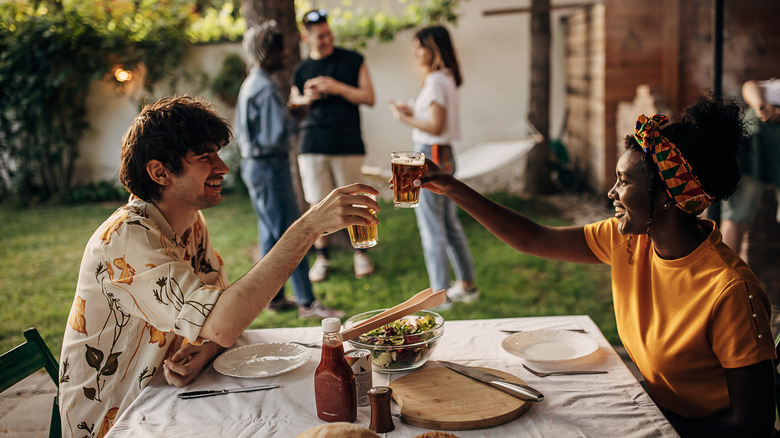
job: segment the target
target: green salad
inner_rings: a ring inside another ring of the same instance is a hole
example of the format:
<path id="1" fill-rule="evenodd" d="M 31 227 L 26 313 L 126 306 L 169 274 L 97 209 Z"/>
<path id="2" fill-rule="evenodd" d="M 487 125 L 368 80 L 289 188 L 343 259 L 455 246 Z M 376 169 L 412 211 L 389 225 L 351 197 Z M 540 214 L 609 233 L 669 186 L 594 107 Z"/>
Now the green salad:
<path id="1" fill-rule="evenodd" d="M 437 325 L 434 317 L 430 315 L 423 316 L 408 316 L 384 325 L 369 332 L 359 337 L 358 341 L 364 344 L 377 345 L 371 351 L 374 366 L 382 369 L 391 370 L 395 369 L 400 370 L 411 368 L 419 364 L 428 357 L 433 347 L 432 343 L 422 343 L 436 337 L 438 331 L 430 331 Z M 405 348 L 404 345 L 414 345 Z"/>

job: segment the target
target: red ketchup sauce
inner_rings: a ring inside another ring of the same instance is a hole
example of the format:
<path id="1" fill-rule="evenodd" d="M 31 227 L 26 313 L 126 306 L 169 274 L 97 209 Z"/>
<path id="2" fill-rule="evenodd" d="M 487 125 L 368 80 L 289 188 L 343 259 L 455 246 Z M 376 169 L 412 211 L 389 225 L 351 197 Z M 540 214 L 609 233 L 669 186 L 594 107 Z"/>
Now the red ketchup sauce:
<path id="1" fill-rule="evenodd" d="M 315 398 L 318 418 L 328 422 L 335 422 L 340 421 L 355 422 L 357 414 L 356 380 L 353 372 L 346 360 L 340 334 L 340 321 L 336 318 L 327 318 L 322 321 L 323 336 L 321 360 L 315 372 L 314 380 Z"/>

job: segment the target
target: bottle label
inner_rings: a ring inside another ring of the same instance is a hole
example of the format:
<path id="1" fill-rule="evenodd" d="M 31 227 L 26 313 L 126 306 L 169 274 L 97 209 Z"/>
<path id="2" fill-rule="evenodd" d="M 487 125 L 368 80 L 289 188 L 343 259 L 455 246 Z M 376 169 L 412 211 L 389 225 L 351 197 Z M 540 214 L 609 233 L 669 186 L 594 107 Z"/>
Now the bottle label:
<path id="1" fill-rule="evenodd" d="M 454 174 L 454 164 L 452 148 L 450 145 L 446 145 L 432 144 L 432 155 L 431 159 L 443 170 L 449 174 Z"/>
<path id="2" fill-rule="evenodd" d="M 357 406 L 367 406 L 370 402 L 368 392 L 373 386 L 372 381 L 371 358 L 370 351 L 365 349 L 356 349 L 346 352 L 345 356 L 353 371 L 356 381 Z"/>

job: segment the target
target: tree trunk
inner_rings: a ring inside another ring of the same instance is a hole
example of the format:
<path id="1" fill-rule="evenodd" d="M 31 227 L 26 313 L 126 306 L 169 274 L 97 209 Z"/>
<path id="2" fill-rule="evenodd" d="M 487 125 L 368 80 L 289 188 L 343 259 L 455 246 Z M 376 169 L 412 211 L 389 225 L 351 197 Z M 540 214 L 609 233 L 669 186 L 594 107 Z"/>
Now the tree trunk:
<path id="1" fill-rule="evenodd" d="M 282 94 L 285 98 L 289 95 L 291 87 L 291 78 L 294 67 L 300 60 L 300 35 L 297 24 L 294 0 L 242 0 L 241 11 L 248 27 L 261 24 L 268 20 L 276 20 L 284 37 L 285 46 L 289 52 L 288 62 L 285 68 L 273 74 L 274 79 L 280 87 Z M 290 165 L 298 206 L 301 211 L 307 210 L 309 206 L 305 201 L 297 161 L 297 135 L 291 138 L 290 157 Z"/>
<path id="2" fill-rule="evenodd" d="M 290 91 L 292 70 L 300 59 L 300 36 L 296 20 L 294 0 L 242 0 L 242 14 L 246 21 L 247 27 L 260 24 L 268 20 L 276 20 L 284 37 L 285 46 L 289 50 L 290 56 L 288 64 L 284 69 L 275 73 L 274 77 L 278 82 L 286 96 Z"/>
<path id="3" fill-rule="evenodd" d="M 534 147 L 529 154 L 526 172 L 526 190 L 532 194 L 539 194 L 550 193 L 553 189 L 550 178 L 549 147 L 549 114 L 550 82 L 550 47 L 551 43 L 550 20 L 550 0 L 532 0 L 531 29 L 531 79 L 530 88 L 529 121 L 543 136 L 543 141 Z"/>

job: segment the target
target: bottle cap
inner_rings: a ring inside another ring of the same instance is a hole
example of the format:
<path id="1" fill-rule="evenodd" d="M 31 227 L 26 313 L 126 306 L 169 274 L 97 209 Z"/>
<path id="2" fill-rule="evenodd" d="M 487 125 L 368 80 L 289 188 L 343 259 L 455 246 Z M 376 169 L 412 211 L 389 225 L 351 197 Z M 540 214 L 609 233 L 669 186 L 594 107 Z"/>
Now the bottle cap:
<path id="1" fill-rule="evenodd" d="M 376 386 L 378 387 L 373 387 L 368 391 L 369 395 L 376 396 L 390 396 L 392 393 L 392 389 L 388 387 L 380 386 Z"/>
<path id="2" fill-rule="evenodd" d="M 322 320 L 322 328 L 323 332 L 338 332 L 341 326 L 339 318 L 326 318 Z"/>

